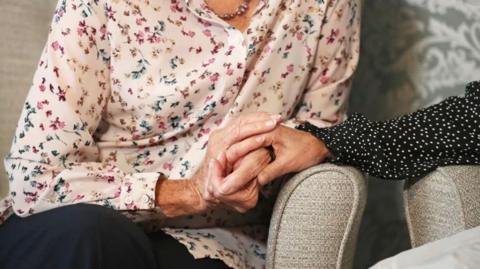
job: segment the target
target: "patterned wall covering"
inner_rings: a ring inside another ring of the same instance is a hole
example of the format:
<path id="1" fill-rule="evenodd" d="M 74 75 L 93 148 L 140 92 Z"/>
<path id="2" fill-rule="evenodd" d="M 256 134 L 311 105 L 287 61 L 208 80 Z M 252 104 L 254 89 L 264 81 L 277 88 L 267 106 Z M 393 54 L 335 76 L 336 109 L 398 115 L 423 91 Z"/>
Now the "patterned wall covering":
<path id="1" fill-rule="evenodd" d="M 480 79 L 480 0 L 364 0 L 362 35 L 362 49 L 360 63 L 353 85 L 350 112 L 361 112 L 373 119 L 387 119 L 439 101 L 447 96 L 463 94 L 465 82 Z M 381 259 L 395 254 L 409 247 L 409 241 L 405 221 L 401 193 L 404 182 L 390 182 L 372 178 L 369 182 L 369 195 L 367 207 L 361 229 L 356 258 L 356 268 L 366 268 Z"/>

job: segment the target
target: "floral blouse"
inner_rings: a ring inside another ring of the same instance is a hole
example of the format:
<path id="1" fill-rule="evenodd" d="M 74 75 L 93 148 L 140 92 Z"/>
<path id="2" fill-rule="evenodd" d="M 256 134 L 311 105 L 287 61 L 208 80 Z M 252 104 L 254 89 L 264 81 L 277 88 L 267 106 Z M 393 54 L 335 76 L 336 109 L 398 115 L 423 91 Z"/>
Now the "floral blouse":
<path id="1" fill-rule="evenodd" d="M 264 111 L 283 115 L 286 125 L 294 127 L 298 120 L 308 120 L 321 128 L 344 121 L 351 76 L 358 62 L 360 0 L 273 0 L 260 2 L 247 30 L 241 32 L 220 19 L 199 0 L 60 0 L 56 8 L 48 38 L 19 121 L 11 150 L 5 161 L 10 184 L 9 196 L 1 202 L 0 215 L 4 219 L 13 213 L 24 216 L 75 203 L 88 203 L 106 206 L 121 211 L 133 220 L 147 225 L 150 229 L 161 228 L 184 244 L 196 258 L 206 257 L 219 258 L 233 268 L 264 268 L 266 227 L 265 220 L 269 206 L 268 197 L 253 211 L 244 215 L 225 209 L 212 210 L 204 214 L 166 220 L 154 206 L 154 188 L 160 173 L 171 179 L 187 178 L 193 175 L 204 158 L 209 133 L 227 123 L 237 115 L 253 111 Z"/>

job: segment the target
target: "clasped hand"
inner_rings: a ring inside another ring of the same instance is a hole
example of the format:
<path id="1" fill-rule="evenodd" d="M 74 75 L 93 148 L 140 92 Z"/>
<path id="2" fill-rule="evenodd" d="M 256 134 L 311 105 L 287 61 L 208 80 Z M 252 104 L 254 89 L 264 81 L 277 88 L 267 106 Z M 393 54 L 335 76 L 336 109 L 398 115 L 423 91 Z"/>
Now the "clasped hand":
<path id="1" fill-rule="evenodd" d="M 223 128 L 215 130 L 210 134 L 206 158 L 202 166 L 195 175 L 193 179 L 198 190 L 206 204 L 210 206 L 225 205 L 242 213 L 246 212 L 256 206 L 262 186 L 285 174 L 300 171 L 317 164 L 323 161 L 330 152 L 320 140 L 308 133 L 281 125 L 281 116 L 260 112 L 256 112 L 239 116 Z M 271 153 L 265 148 L 272 146 L 276 160 L 271 160 Z"/>

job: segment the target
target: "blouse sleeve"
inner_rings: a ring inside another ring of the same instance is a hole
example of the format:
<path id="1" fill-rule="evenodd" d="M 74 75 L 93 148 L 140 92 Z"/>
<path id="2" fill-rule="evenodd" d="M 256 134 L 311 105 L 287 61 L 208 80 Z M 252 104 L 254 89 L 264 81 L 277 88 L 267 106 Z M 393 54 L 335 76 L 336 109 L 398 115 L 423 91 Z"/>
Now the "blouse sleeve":
<path id="1" fill-rule="evenodd" d="M 345 164 L 355 166 L 370 175 L 386 179 L 403 179 L 421 176 L 440 166 L 456 164 L 480 164 L 480 81 L 468 83 L 465 97 L 451 97 L 440 103 L 418 111 L 411 114 L 387 121 L 370 121 L 361 115 L 357 114 L 345 122 L 334 127 L 321 129 L 306 122 L 299 129 L 310 132 L 325 142 L 335 156 L 334 163 Z"/>
<path id="2" fill-rule="evenodd" d="M 104 1 L 68 0 L 60 0 L 57 6 L 46 45 L 34 76 L 33 84 L 26 99 L 17 128 L 11 150 L 5 160 L 5 164 L 9 179 L 11 201 L 17 215 L 25 216 L 53 208 L 76 203 L 89 203 L 107 206 L 119 210 L 144 210 L 154 208 L 154 190 L 159 173 L 125 173 L 111 163 L 99 161 L 99 150 L 93 138 L 93 134 L 100 122 L 103 109 L 109 97 L 110 88 L 109 75 L 110 51 L 107 24 L 109 14 L 107 5 Z"/>
<path id="3" fill-rule="evenodd" d="M 351 78 L 357 66 L 359 58 L 360 34 L 360 21 L 361 5 L 359 0 L 340 0 L 338 1 L 326 1 L 324 5 L 325 7 L 325 16 L 320 31 L 319 41 L 316 49 L 315 58 L 309 79 L 305 91 L 294 118 L 286 122 L 286 125 L 292 127 L 301 122 L 307 120 L 311 123 L 319 127 L 328 127 L 344 121 L 346 117 L 347 104 L 350 91 Z"/>

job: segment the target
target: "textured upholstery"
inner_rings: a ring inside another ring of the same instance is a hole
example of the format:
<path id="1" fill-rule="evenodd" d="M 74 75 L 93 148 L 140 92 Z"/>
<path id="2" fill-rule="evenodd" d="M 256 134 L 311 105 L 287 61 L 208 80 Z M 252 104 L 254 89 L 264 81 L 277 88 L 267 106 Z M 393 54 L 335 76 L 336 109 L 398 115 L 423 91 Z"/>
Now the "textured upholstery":
<path id="1" fill-rule="evenodd" d="M 321 165 L 298 174 L 285 185 L 280 194 L 274 211 L 269 241 L 269 268 L 310 268 L 351 268 L 357 233 L 366 198 L 366 190 L 364 178 L 357 172 L 350 168 L 342 168 L 331 165 Z M 1 96 L 0 115 L 2 124 L 0 126 L 0 153 L 4 156 L 8 151 L 21 108 L 32 79 L 33 74 L 46 38 L 52 13 L 56 0 L 1 0 L 0 7 L 2 14 L 0 18 L 0 33 L 3 39 L 0 43 L 0 84 Z M 6 180 L 3 165 L 0 165 L 0 196 L 6 195 Z"/>
<path id="2" fill-rule="evenodd" d="M 480 166 L 446 166 L 438 169 L 420 180 L 416 181 L 412 180 L 407 182 L 405 186 L 404 197 L 407 220 L 412 246 L 415 247 L 480 225 Z"/>
<path id="3" fill-rule="evenodd" d="M 267 256 L 267 268 L 281 269 L 286 268 L 292 269 L 311 268 L 352 268 L 357 235 L 366 201 L 367 191 L 365 178 L 357 171 L 348 167 L 341 167 L 327 164 L 323 164 L 309 169 L 294 176 L 283 186 L 275 205 L 270 225 Z"/>

